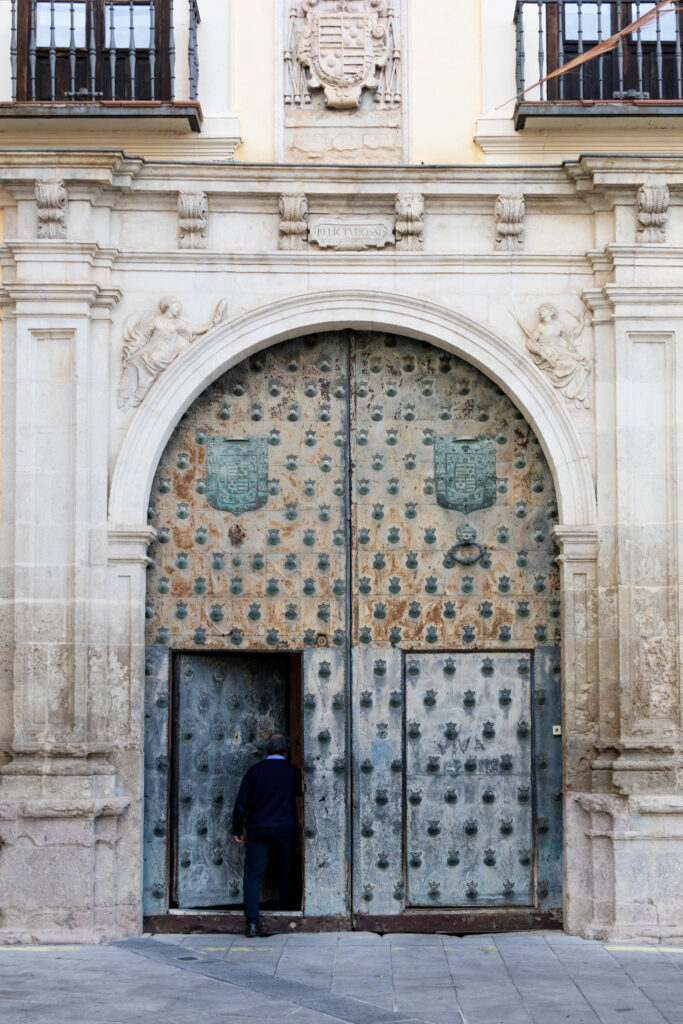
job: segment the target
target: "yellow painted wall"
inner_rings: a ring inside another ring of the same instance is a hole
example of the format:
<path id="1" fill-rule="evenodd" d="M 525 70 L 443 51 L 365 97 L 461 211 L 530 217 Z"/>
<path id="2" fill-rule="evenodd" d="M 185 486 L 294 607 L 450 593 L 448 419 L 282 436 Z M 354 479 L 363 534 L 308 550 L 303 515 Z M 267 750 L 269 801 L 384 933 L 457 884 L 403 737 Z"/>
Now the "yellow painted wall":
<path id="1" fill-rule="evenodd" d="M 417 164 L 482 162 L 484 156 L 474 141 L 477 120 L 481 113 L 481 33 L 480 0 L 408 0 L 409 26 L 409 102 L 412 125 L 412 162 Z M 243 142 L 236 154 L 237 161 L 274 161 L 275 118 L 275 33 L 277 0 L 233 0 L 233 55 L 235 112 L 239 117 Z"/>
<path id="2" fill-rule="evenodd" d="M 411 0 L 410 78 L 412 129 L 412 163 L 434 164 L 483 162 L 483 154 L 474 141 L 477 120 L 481 112 L 481 31 L 480 0 Z"/>
<path id="3" fill-rule="evenodd" d="M 235 113 L 239 116 L 243 142 L 235 154 L 238 161 L 250 161 L 269 162 L 274 160 L 274 103 L 275 83 L 274 79 L 275 25 L 275 0 L 233 0 L 234 24 L 233 44 Z"/>

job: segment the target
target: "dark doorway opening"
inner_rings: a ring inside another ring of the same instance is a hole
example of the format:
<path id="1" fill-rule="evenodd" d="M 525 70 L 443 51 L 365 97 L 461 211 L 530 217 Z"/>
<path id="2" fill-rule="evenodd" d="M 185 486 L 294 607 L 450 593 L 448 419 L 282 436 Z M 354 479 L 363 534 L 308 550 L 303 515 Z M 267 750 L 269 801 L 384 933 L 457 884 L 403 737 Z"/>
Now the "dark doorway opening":
<path id="1" fill-rule="evenodd" d="M 240 911 L 242 906 L 242 880 L 244 847 L 234 842 L 232 831 L 232 812 L 239 785 L 247 769 L 265 756 L 264 742 L 272 731 L 284 728 L 292 738 L 292 762 L 301 766 L 301 655 L 286 653 L 176 652 L 173 663 L 172 702 L 170 816 L 171 827 L 169 848 L 171 908 L 183 911 Z M 274 870 L 269 869 L 262 887 L 262 909 L 294 912 L 301 911 L 301 884 L 294 885 L 293 906 L 282 906 L 273 880 Z M 303 867 L 300 843 L 295 862 L 295 878 L 301 882 Z"/>

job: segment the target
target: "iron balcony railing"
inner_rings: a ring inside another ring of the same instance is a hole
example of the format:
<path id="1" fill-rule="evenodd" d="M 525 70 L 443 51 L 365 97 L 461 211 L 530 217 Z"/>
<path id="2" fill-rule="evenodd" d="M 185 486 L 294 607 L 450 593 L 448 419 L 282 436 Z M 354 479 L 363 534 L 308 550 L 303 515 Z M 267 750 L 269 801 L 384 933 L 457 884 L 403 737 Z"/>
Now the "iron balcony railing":
<path id="1" fill-rule="evenodd" d="M 13 101 L 76 103 L 103 101 L 155 102 L 175 101 L 175 79 L 176 45 L 174 21 L 174 0 L 11 0 L 11 24 L 10 51 Z M 197 0 L 189 0 L 188 62 L 189 66 L 189 101 L 197 102 L 199 77 L 198 28 L 201 19 Z"/>
<path id="2" fill-rule="evenodd" d="M 522 95 L 527 87 L 542 80 L 547 74 L 580 56 L 656 8 L 656 2 L 614 0 L 518 0 L 515 11 L 516 49 L 516 86 L 519 101 L 530 100 L 551 103 L 558 101 L 599 101 L 628 103 L 641 102 L 669 103 L 683 99 L 681 29 L 683 6 L 673 2 L 657 12 L 649 22 L 635 31 L 626 32 L 613 50 L 590 59 L 575 69 L 539 86 L 529 94 Z"/>

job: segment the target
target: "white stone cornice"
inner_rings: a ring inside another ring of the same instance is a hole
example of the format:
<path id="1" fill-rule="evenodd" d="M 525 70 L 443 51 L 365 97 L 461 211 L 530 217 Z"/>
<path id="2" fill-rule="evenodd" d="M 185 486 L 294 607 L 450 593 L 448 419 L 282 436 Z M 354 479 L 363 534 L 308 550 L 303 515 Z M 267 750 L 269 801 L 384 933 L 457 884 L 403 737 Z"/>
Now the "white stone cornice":
<path id="1" fill-rule="evenodd" d="M 129 157 L 121 150 L 56 149 L 0 148 L 0 182 L 13 196 L 15 188 L 20 189 L 48 171 L 58 172 L 65 182 L 88 183 L 101 183 L 123 188 L 130 186 L 144 164 L 141 158 Z"/>
<path id="2" fill-rule="evenodd" d="M 79 311 L 74 308 L 80 305 L 89 308 L 110 309 L 120 301 L 123 292 L 117 288 L 104 288 L 94 282 L 73 283 L 65 282 L 30 283 L 9 281 L 0 286 L 0 304 L 17 312 L 17 306 L 21 305 L 21 313 L 42 316 L 69 316 Z M 68 304 L 72 309 L 63 308 Z"/>
<path id="3" fill-rule="evenodd" d="M 69 241 L 61 239 L 10 239 L 5 239 L 0 247 L 4 265 L 7 265 L 12 258 L 17 266 L 24 262 L 31 264 L 39 263 L 54 264 L 86 264 L 94 268 L 111 268 L 121 253 L 117 248 L 103 247 L 95 242 Z"/>
<path id="4" fill-rule="evenodd" d="M 645 178 L 654 175 L 662 176 L 670 188 L 683 188 L 683 154 L 674 154 L 670 152 L 659 154 L 585 154 L 577 160 L 565 161 L 563 167 L 568 177 L 591 187 L 624 189 L 629 188 L 634 189 L 642 184 Z M 635 204 L 635 193 L 632 198 Z"/>
<path id="5" fill-rule="evenodd" d="M 668 316 L 678 318 L 683 316 L 683 287 L 677 284 L 667 285 L 624 285 L 609 283 L 597 289 L 585 289 L 582 294 L 585 302 L 591 310 L 598 312 L 609 312 L 612 319 L 631 319 L 660 321 Z"/>
<path id="6" fill-rule="evenodd" d="M 189 263 L 193 268 L 218 267 L 234 272 L 257 273 L 277 269 L 279 274 L 301 275 L 317 271 L 336 274 L 347 271 L 356 274 L 358 270 L 393 273 L 399 270 L 431 274 L 441 269 L 456 273 L 527 274 L 553 274 L 564 275 L 569 272 L 591 274 L 590 260 L 582 253 L 556 254 L 525 252 L 513 254 L 502 252 L 471 253 L 405 252 L 322 252 L 315 250 L 300 252 L 268 252 L 226 253 L 208 250 L 180 251 L 119 252 L 115 269 L 180 268 L 184 273 Z"/>
<path id="7" fill-rule="evenodd" d="M 642 243 L 638 245 L 623 245 L 615 243 L 610 243 L 601 250 L 589 250 L 586 255 L 591 264 L 598 270 L 606 270 L 610 272 L 623 267 L 643 269 L 644 267 L 669 269 L 673 266 L 680 266 L 683 270 L 683 246 L 665 245 L 657 243 Z"/>
<path id="8" fill-rule="evenodd" d="M 522 185 L 533 194 L 542 186 L 551 186 L 569 195 L 573 189 L 562 168 L 556 165 L 540 166 L 487 166 L 482 164 L 452 165 L 379 165 L 268 163 L 207 163 L 146 161 L 140 171 L 135 184 L 136 189 L 145 189 L 151 184 L 161 188 L 166 181 L 170 189 L 178 190 L 179 184 L 196 187 L 206 181 L 209 187 L 202 189 L 211 195 L 232 190 L 274 193 L 291 190 L 293 184 L 308 194 L 329 192 L 330 186 L 351 185 L 376 189 L 379 193 L 396 194 L 398 186 L 437 191 L 445 190 L 457 194 L 464 188 L 467 193 L 472 186 L 490 189 L 490 196 L 513 183 Z"/>

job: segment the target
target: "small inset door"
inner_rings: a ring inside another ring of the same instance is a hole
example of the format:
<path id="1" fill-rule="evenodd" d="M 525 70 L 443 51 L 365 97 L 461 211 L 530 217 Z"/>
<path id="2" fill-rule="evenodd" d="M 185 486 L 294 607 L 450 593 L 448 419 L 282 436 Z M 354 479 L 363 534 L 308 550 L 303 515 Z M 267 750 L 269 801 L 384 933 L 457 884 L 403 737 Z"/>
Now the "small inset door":
<path id="1" fill-rule="evenodd" d="M 173 897 L 176 906 L 183 909 L 238 906 L 242 903 L 242 880 L 244 849 L 232 837 L 232 810 L 241 779 L 249 767 L 264 757 L 264 740 L 275 730 L 289 728 L 290 655 L 246 654 L 180 654 L 176 660 L 174 676 L 174 783 L 172 800 L 175 829 L 172 856 Z M 274 895 L 267 883 L 262 893 L 262 902 L 267 903 Z"/>
<path id="2" fill-rule="evenodd" d="M 531 721 L 531 670 L 529 653 L 412 654 L 406 657 L 406 737 L 407 905 L 426 907 L 453 906 L 529 905 L 533 903 L 534 846 L 533 839 Z"/>

